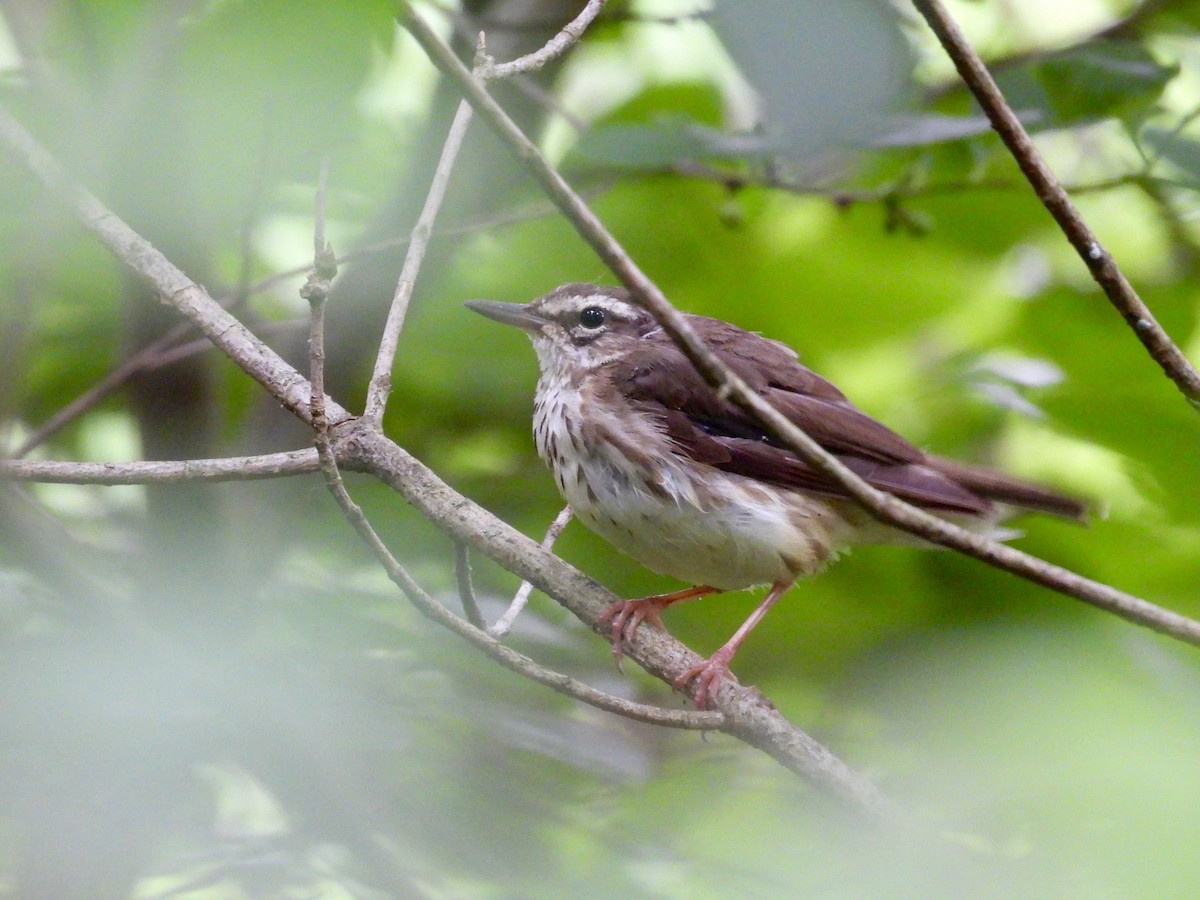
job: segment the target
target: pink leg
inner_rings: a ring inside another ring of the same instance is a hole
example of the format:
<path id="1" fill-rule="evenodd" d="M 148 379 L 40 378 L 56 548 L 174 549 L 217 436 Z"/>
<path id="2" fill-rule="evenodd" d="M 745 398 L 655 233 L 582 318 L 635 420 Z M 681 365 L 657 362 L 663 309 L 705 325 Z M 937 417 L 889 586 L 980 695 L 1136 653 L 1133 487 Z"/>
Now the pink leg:
<path id="1" fill-rule="evenodd" d="M 684 690 L 695 679 L 693 698 L 698 709 L 706 708 L 710 699 L 714 697 L 723 679 L 730 674 L 729 664 L 743 641 L 784 593 L 794 584 L 793 580 L 774 583 L 769 593 L 729 640 L 708 659 L 687 670 L 673 682 L 675 689 Z"/>
<path id="2" fill-rule="evenodd" d="M 660 613 L 672 604 L 720 592 L 718 589 L 705 585 L 699 585 L 673 592 L 634 600 L 620 601 L 609 606 L 601 618 L 601 622 L 612 621 L 611 637 L 613 644 L 613 653 L 617 660 L 618 666 L 624 653 L 624 646 L 631 642 L 636 630 L 643 620 L 648 620 L 665 630 Z"/>

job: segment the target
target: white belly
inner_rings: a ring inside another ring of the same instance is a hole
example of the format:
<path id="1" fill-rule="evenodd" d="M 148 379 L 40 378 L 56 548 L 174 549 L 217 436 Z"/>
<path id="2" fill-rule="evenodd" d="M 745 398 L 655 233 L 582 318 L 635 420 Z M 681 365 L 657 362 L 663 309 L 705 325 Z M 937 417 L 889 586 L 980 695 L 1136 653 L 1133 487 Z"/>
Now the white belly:
<path id="1" fill-rule="evenodd" d="M 819 571 L 848 541 L 850 528 L 830 503 L 798 492 L 766 489 L 747 478 L 683 460 L 669 450 L 639 461 L 609 444 L 601 443 L 589 453 L 581 442 L 578 424 L 579 396 L 577 392 L 558 392 L 552 397 L 541 397 L 535 419 L 535 438 L 539 452 L 552 469 L 561 492 L 575 514 L 585 525 L 650 569 L 689 582 L 731 591 L 756 584 L 790 580 Z M 662 442 L 662 437 L 643 425 L 643 433 L 625 421 L 622 436 L 643 451 Z"/>

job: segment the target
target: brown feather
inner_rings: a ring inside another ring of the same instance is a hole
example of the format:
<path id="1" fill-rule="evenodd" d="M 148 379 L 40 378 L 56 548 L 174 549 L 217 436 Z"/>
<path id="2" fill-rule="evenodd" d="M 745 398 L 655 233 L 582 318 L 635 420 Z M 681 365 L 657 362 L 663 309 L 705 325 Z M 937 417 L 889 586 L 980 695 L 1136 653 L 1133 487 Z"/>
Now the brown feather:
<path id="1" fill-rule="evenodd" d="M 977 467 L 937 457 L 927 457 L 927 465 L 977 494 L 994 501 L 1039 511 L 1086 523 L 1090 510 L 1089 504 L 1074 497 L 982 467 Z"/>
<path id="2" fill-rule="evenodd" d="M 920 450 L 885 426 L 855 408 L 834 385 L 800 364 L 792 351 L 780 343 L 749 333 L 728 323 L 700 316 L 688 316 L 688 320 L 714 351 L 744 381 L 814 439 L 831 450 L 889 462 L 918 462 L 924 457 Z M 710 424 L 718 432 L 771 441 L 753 419 L 733 403 L 718 396 L 666 334 L 658 330 L 642 338 L 640 346 L 612 364 L 613 380 L 629 399 L 653 401 L 671 409 L 681 410 L 699 422 Z"/>
<path id="3" fill-rule="evenodd" d="M 687 319 L 720 359 L 755 391 L 871 485 L 921 507 L 942 512 L 987 515 L 994 500 L 1075 519 L 1084 518 L 1086 506 L 1073 498 L 993 472 L 927 456 L 918 448 L 853 406 L 834 385 L 799 363 L 794 352 L 782 344 L 750 333 L 723 321 L 692 315 Z M 636 348 L 608 365 L 614 387 L 645 414 L 657 419 L 679 453 L 720 470 L 783 486 L 834 496 L 847 496 L 844 489 L 807 465 L 763 431 L 749 415 L 711 389 L 664 332 L 649 326 Z"/>

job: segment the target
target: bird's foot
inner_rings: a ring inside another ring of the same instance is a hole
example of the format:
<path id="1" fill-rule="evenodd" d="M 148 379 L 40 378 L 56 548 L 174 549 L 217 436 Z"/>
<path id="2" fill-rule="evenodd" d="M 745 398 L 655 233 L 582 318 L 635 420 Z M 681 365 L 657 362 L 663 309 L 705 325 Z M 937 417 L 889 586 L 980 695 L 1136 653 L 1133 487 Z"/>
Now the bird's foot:
<path id="1" fill-rule="evenodd" d="M 661 611 L 670 605 L 670 600 L 664 601 L 664 596 L 655 596 L 642 599 L 619 601 L 610 605 L 601 616 L 601 625 L 611 621 L 612 652 L 619 671 L 626 648 L 631 641 L 639 625 L 646 619 L 665 631 L 665 626 L 661 617 Z"/>
<path id="2" fill-rule="evenodd" d="M 707 709 L 711 699 L 715 697 L 724 679 L 732 676 L 729 664 L 733 654 L 724 652 L 727 648 L 723 648 L 715 653 L 708 660 L 704 660 L 688 669 L 673 681 L 673 686 L 678 690 L 687 693 L 689 684 L 694 682 L 690 692 L 695 705 L 699 710 Z"/>
<path id="3" fill-rule="evenodd" d="M 619 670 L 627 646 L 632 642 L 634 634 L 641 623 L 646 620 L 666 631 L 661 615 L 662 611 L 676 603 L 716 593 L 719 589 L 706 585 L 698 585 L 677 591 L 633 600 L 618 601 L 607 608 L 599 619 L 602 625 L 611 621 L 611 637 L 616 664 Z"/>

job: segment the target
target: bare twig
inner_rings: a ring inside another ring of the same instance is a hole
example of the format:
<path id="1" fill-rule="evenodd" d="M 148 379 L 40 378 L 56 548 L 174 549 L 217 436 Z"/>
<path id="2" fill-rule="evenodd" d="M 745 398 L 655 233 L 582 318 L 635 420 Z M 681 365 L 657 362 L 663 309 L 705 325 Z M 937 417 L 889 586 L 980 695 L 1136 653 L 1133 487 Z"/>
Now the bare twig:
<path id="1" fill-rule="evenodd" d="M 732 191 L 750 187 L 757 187 L 780 190 L 800 196 L 825 197 L 838 207 L 848 207 L 856 204 L 885 203 L 950 194 L 1012 190 L 1022 185 L 1021 181 L 1005 178 L 974 178 L 939 181 L 917 184 L 899 183 L 873 188 L 850 187 L 794 181 L 771 171 L 754 172 L 728 169 L 697 161 L 681 160 L 670 165 L 665 171 L 684 177 L 715 182 Z M 1179 180 L 1151 174 L 1147 168 L 1106 178 L 1069 185 L 1063 189 L 1074 195 L 1105 192 L 1128 186 L 1143 187 L 1188 187 Z"/>
<path id="2" fill-rule="evenodd" d="M 329 481 L 331 475 L 337 478 L 336 463 L 330 448 L 329 427 L 325 407 L 324 378 L 325 353 L 324 342 L 325 305 L 337 272 L 336 257 L 326 239 L 326 186 L 328 171 L 328 159 L 323 157 L 319 171 L 315 202 L 314 249 L 313 267 L 299 293 L 310 305 L 309 361 L 311 390 L 310 395 L 310 412 L 321 471 Z"/>
<path id="3" fill-rule="evenodd" d="M 318 460 L 314 449 L 305 449 L 257 456 L 177 461 L 144 461 L 120 463 L 90 463 L 54 461 L 0 460 L 0 481 L 110 485 L 156 484 L 195 481 L 220 482 L 269 479 L 317 472 Z"/>
<path id="4" fill-rule="evenodd" d="M 1200 646 L 1200 623 L 1098 582 L 953 525 L 869 486 L 734 375 L 699 338 L 694 330 L 634 262 L 586 204 L 432 30 L 412 10 L 403 22 L 438 67 L 455 81 L 492 130 L 507 144 L 582 236 L 629 289 L 640 304 L 650 311 L 708 382 L 756 418 L 772 434 L 807 463 L 843 487 L 872 517 L 1027 579 L 1183 641 Z"/>
<path id="5" fill-rule="evenodd" d="M 382 420 L 392 382 L 392 372 L 400 336 L 418 272 L 426 251 L 434 222 L 442 203 L 451 172 L 473 114 L 469 104 L 461 100 L 449 130 L 422 209 L 412 233 L 380 344 L 368 391 L 364 416 L 375 421 Z"/>
<path id="6" fill-rule="evenodd" d="M 93 408 L 137 373 L 154 367 L 152 361 L 158 354 L 187 334 L 191 327 L 185 324 L 177 326 L 139 351 L 112 370 L 93 386 L 59 409 L 48 419 L 28 436 L 12 453 L 12 458 L 23 458 L 67 425 Z"/>
<path id="7" fill-rule="evenodd" d="M 584 32 L 604 8 L 608 0 L 588 0 L 581 12 L 556 35 L 538 50 L 509 62 L 499 63 L 490 60 L 477 69 L 477 75 L 487 80 L 506 78 L 518 74 L 524 74 L 536 71 L 563 54 L 581 38 Z"/>
<path id="8" fill-rule="evenodd" d="M 525 580 L 520 585 L 513 599 L 503 615 L 488 629 L 488 633 L 497 638 L 505 636 L 511 629 L 516 619 L 526 606 L 533 587 L 529 581 Z M 560 536 L 572 517 L 572 512 L 570 506 L 565 506 L 551 523 L 540 545 L 545 550 L 549 551 Z"/>
<path id="9" fill-rule="evenodd" d="M 614 23 L 627 22 L 642 25 L 657 25 L 670 26 L 688 22 L 703 21 L 711 16 L 709 9 L 676 14 L 653 14 L 632 10 L 618 8 L 604 12 L 597 20 L 601 23 Z M 471 18 L 477 27 L 506 32 L 544 31 L 558 24 L 545 18 L 522 16 L 518 18 L 505 18 L 487 12 Z M 454 11 L 443 6 L 443 10 L 449 13 Z"/>
<path id="10" fill-rule="evenodd" d="M 463 542 L 455 542 L 455 572 L 460 597 L 467 619 L 474 628 L 488 631 L 476 597 L 472 580 L 469 545 Z M 502 636 L 493 634 L 493 638 Z"/>
<path id="11" fill-rule="evenodd" d="M 1200 409 L 1200 372 L 1174 343 L 1130 284 L 1114 260 L 1082 217 L 1034 145 L 1028 134 L 1005 100 L 984 64 L 939 0 L 913 0 L 929 24 L 1042 202 L 1058 224 L 1112 304 L 1117 309 L 1151 356 L 1195 408 Z"/>

